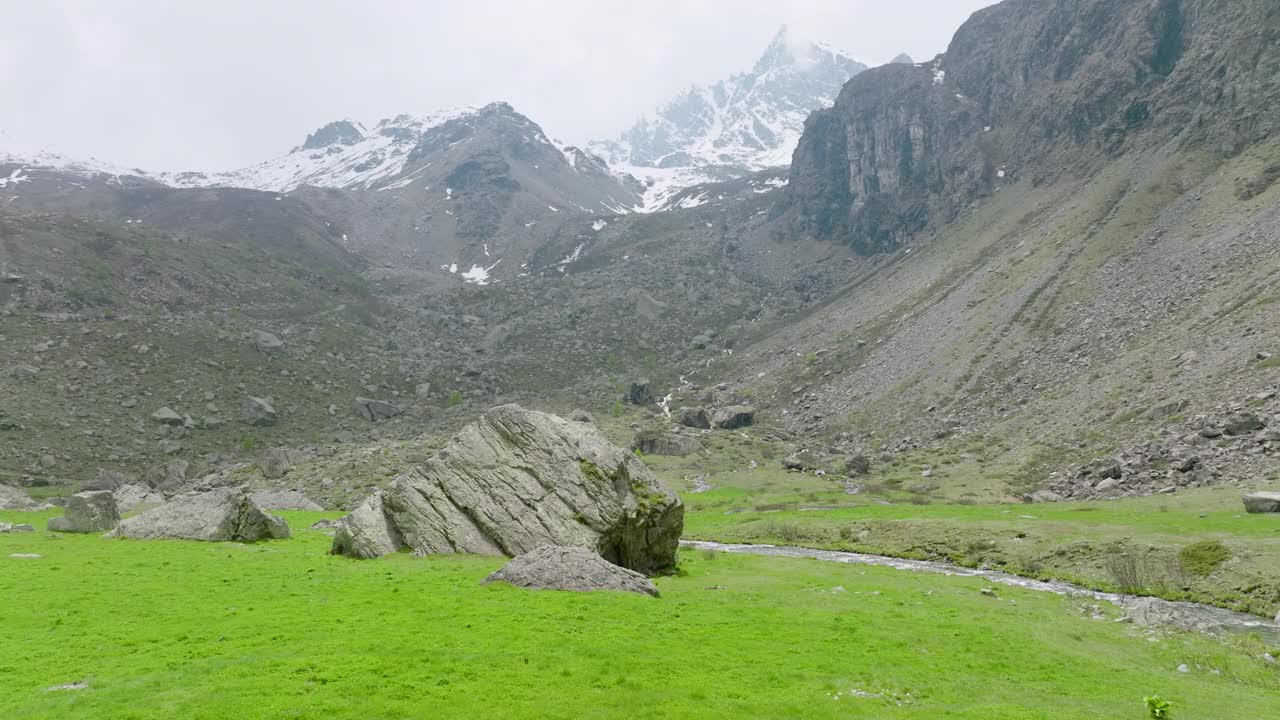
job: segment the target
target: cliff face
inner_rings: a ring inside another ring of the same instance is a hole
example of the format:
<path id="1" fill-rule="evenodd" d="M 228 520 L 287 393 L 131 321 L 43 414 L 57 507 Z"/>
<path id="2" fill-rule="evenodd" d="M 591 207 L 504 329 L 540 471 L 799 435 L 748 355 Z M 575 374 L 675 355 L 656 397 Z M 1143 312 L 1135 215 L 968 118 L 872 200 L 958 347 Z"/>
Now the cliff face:
<path id="1" fill-rule="evenodd" d="M 1280 4 L 1269 0 L 1009 0 L 976 13 L 955 35 L 946 53 L 923 65 L 896 64 L 870 70 L 847 82 L 833 108 L 812 114 L 794 157 L 787 197 L 781 207 L 798 231 L 842 241 L 867 254 L 891 250 L 933 222 L 946 220 L 1002 184 L 1024 176 L 1035 180 L 1089 167 L 1094 162 L 1129 150 L 1175 140 L 1224 153 L 1236 152 L 1280 129 L 1280 116 L 1273 110 L 1280 99 Z"/>

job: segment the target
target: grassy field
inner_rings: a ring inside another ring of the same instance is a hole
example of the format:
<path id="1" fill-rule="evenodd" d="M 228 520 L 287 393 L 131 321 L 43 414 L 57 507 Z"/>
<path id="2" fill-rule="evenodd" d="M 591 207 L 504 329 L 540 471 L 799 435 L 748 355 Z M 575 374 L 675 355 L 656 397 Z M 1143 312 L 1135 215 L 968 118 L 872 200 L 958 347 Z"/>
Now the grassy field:
<path id="1" fill-rule="evenodd" d="M 44 533 L 0 536 L 0 718 L 158 718 L 719 717 L 1063 719 L 1144 718 L 1143 696 L 1157 694 L 1175 702 L 1175 719 L 1260 718 L 1280 715 L 1280 669 L 1259 659 L 1261 647 L 1181 634 L 1164 634 L 1093 618 L 1093 609 L 1064 598 L 1002 587 L 990 598 L 977 580 L 805 561 L 683 552 L 681 575 L 657 580 L 664 597 L 526 591 L 477 583 L 503 561 L 492 558 L 395 556 L 371 562 L 326 556 L 329 537 L 303 528 L 290 540 L 253 545 L 125 541 Z M 0 513 L 0 520 L 42 522 L 50 514 Z M 323 514 L 286 513 L 293 527 L 304 528 Z M 83 681 L 84 690 L 49 689 Z"/>

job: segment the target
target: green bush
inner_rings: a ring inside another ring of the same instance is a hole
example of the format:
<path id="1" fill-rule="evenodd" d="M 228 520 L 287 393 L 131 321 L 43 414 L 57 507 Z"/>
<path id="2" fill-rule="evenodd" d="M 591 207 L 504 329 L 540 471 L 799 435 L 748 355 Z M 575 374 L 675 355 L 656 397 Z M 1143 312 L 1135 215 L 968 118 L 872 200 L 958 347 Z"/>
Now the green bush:
<path id="1" fill-rule="evenodd" d="M 455 407 L 462 404 L 464 400 L 461 391 L 455 390 L 447 397 L 447 407 Z"/>
<path id="2" fill-rule="evenodd" d="M 1209 575 L 1232 556 L 1231 550 L 1218 540 L 1202 540 L 1183 547 L 1179 553 L 1179 559 L 1183 569 L 1188 574 L 1200 576 L 1205 576 Z"/>

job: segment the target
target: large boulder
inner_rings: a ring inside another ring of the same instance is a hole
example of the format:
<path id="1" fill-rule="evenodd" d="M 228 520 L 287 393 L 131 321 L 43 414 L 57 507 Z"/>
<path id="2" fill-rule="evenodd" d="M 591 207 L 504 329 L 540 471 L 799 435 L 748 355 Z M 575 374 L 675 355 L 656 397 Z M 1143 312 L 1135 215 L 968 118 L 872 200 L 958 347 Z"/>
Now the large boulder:
<path id="1" fill-rule="evenodd" d="M 1248 513 L 1280 513 L 1280 492 L 1263 491 L 1259 491 L 1243 496 L 1243 502 Z"/>
<path id="2" fill-rule="evenodd" d="M 685 426 L 698 429 L 711 429 L 711 417 L 704 407 L 681 407 L 679 410 L 680 423 Z"/>
<path id="3" fill-rule="evenodd" d="M 664 456 L 686 456 L 702 449 L 702 444 L 697 438 L 688 436 L 673 434 L 658 430 L 651 430 L 638 433 L 632 443 L 632 449 L 637 450 L 644 454 L 648 454 Z"/>
<path id="4" fill-rule="evenodd" d="M 48 530 L 58 532 L 87 533 L 105 532 L 115 527 L 121 518 L 112 491 L 101 490 L 76 493 L 69 498 L 64 507 L 64 516 L 52 518 L 48 521 Z"/>
<path id="5" fill-rule="evenodd" d="M 357 397 L 355 403 L 357 413 L 369 421 L 373 422 L 393 418 L 403 413 L 400 409 L 388 401 Z"/>
<path id="6" fill-rule="evenodd" d="M 320 511 L 324 508 L 309 498 L 301 490 L 263 490 L 252 493 L 251 498 L 258 507 L 264 510 L 289 510 Z"/>
<path id="7" fill-rule="evenodd" d="M 109 536 L 142 539 L 184 539 L 217 542 L 225 541 L 248 542 L 289 536 L 289 529 L 283 519 L 266 513 L 258 507 L 244 491 L 238 488 L 225 487 L 203 492 L 192 492 L 176 496 L 164 504 L 120 522 Z"/>
<path id="8" fill-rule="evenodd" d="M 0 484 L 0 510 L 29 510 L 34 508 L 36 504 L 23 490 L 6 485 Z"/>
<path id="9" fill-rule="evenodd" d="M 255 348 L 260 352 L 266 354 L 270 354 L 281 350 L 284 346 L 284 342 L 277 336 L 269 332 L 258 330 L 252 332 L 252 338 Z"/>
<path id="10" fill-rule="evenodd" d="M 748 406 L 737 405 L 719 409 L 714 413 L 713 422 L 716 427 L 723 429 L 734 429 L 752 425 L 754 421 L 754 409 Z"/>
<path id="11" fill-rule="evenodd" d="M 152 413 L 151 418 L 155 421 L 165 425 L 176 426 L 182 426 L 184 422 L 184 417 L 168 407 L 162 407 Z"/>
<path id="12" fill-rule="evenodd" d="M 277 479 L 282 477 L 294 468 L 299 454 L 284 448 L 270 448 L 254 463 L 267 479 Z"/>
<path id="13" fill-rule="evenodd" d="M 653 582 L 640 573 L 614 565 L 588 549 L 577 547 L 543 546 L 514 558 L 502 568 L 486 577 L 483 583 L 504 582 L 521 588 L 566 590 L 583 592 L 600 590 L 638 593 L 658 597 L 659 592 Z"/>
<path id="14" fill-rule="evenodd" d="M 278 416 L 271 398 L 247 397 L 242 404 L 241 411 L 241 421 L 246 424 L 259 427 L 274 425 Z"/>
<path id="15" fill-rule="evenodd" d="M 338 524 L 332 552 L 368 559 L 406 548 L 419 555 L 460 552 L 515 556 L 545 545 L 584 547 L 615 564 L 648 574 L 672 571 L 683 523 L 683 506 L 679 498 L 630 452 L 611 444 L 594 426 L 511 405 L 494 408 L 456 435 L 437 455 L 373 495 Z"/>
<path id="16" fill-rule="evenodd" d="M 628 402 L 637 405 L 648 405 L 652 404 L 656 401 L 649 380 L 641 380 L 631 383 L 627 396 Z"/>
<path id="17" fill-rule="evenodd" d="M 1224 426 L 1225 434 L 1233 436 L 1244 435 L 1261 429 L 1266 426 L 1259 417 L 1251 413 L 1244 412 L 1234 414 L 1228 418 Z"/>
<path id="18" fill-rule="evenodd" d="M 160 505 L 164 502 L 164 496 L 160 493 L 145 485 L 132 483 L 117 488 L 113 493 L 118 511 L 123 512 L 129 512 L 144 506 L 148 507 Z"/>
<path id="19" fill-rule="evenodd" d="M 84 486 L 84 490 L 98 490 L 113 491 L 121 487 L 130 483 L 131 479 L 121 473 L 99 468 L 95 477 Z"/>

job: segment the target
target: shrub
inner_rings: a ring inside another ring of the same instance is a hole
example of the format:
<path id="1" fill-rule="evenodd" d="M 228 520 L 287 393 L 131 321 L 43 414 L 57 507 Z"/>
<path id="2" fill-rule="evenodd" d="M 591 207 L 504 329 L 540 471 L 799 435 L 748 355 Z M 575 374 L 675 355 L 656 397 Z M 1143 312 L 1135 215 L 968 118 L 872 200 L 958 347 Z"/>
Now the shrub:
<path id="1" fill-rule="evenodd" d="M 1144 702 L 1147 708 L 1150 718 L 1154 720 L 1163 720 L 1171 718 L 1171 711 L 1172 703 L 1161 698 L 1157 695 L 1154 696 L 1144 697 Z"/>
<path id="2" fill-rule="evenodd" d="M 1124 549 L 1117 549 L 1107 560 L 1107 569 L 1117 587 L 1123 592 L 1135 593 L 1142 588 L 1140 564 L 1138 557 L 1132 550 Z"/>
<path id="3" fill-rule="evenodd" d="M 1178 556 L 1182 569 L 1189 574 L 1199 576 L 1205 576 L 1209 575 L 1232 556 L 1231 550 L 1218 540 L 1204 540 L 1193 543 L 1182 548 Z"/>
<path id="4" fill-rule="evenodd" d="M 461 392 L 455 389 L 447 398 L 447 407 L 455 407 L 463 403 L 463 396 Z"/>

